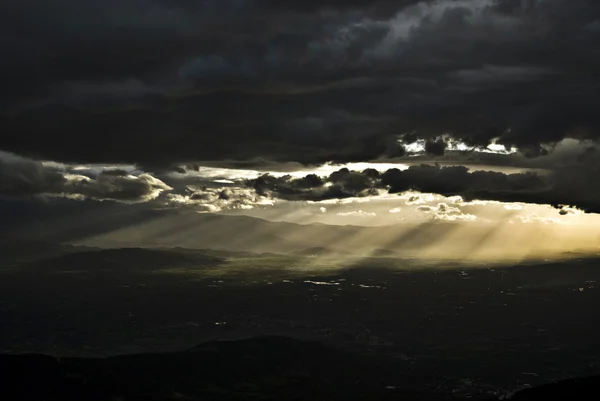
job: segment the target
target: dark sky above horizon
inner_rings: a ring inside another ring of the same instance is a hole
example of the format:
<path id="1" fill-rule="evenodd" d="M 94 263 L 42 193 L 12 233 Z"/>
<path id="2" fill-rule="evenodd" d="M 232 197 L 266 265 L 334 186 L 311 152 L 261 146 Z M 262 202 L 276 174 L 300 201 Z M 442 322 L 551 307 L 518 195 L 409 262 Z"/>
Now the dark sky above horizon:
<path id="1" fill-rule="evenodd" d="M 600 2 L 591 0 L 186 0 L 4 0 L 0 5 L 0 195 L 4 200 L 35 199 L 42 210 L 59 198 L 194 208 L 206 212 L 268 208 L 279 202 L 306 204 L 402 194 L 409 190 L 447 197 L 460 196 L 463 202 L 478 200 L 553 205 L 556 219 L 600 210 L 600 163 L 597 153 L 600 125 Z M 440 199 L 431 205 L 430 216 L 448 215 L 448 211 L 465 216 L 460 205 Z"/>

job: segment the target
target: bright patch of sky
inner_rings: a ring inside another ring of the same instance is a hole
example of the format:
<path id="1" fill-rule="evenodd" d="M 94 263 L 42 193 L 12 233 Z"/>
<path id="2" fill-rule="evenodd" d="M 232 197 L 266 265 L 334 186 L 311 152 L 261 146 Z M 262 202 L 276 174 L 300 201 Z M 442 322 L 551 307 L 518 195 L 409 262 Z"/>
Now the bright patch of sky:
<path id="1" fill-rule="evenodd" d="M 130 175 L 137 176 L 144 173 L 134 165 L 124 164 L 98 164 L 76 165 L 72 165 L 51 161 L 41 161 L 42 166 L 65 172 L 69 172 L 90 177 L 94 177 L 104 171 L 117 170 L 121 170 L 126 172 Z"/>
<path id="2" fill-rule="evenodd" d="M 175 172 L 167 174 L 176 177 L 188 176 L 193 177 L 199 177 L 211 180 L 216 183 L 233 183 L 237 181 L 256 178 L 264 174 L 269 174 L 276 177 L 280 177 L 289 175 L 295 178 L 300 178 L 310 174 L 315 174 L 319 176 L 329 176 L 330 174 L 343 168 L 347 168 L 352 171 L 362 171 L 369 168 L 374 169 L 380 172 L 384 172 L 395 167 L 401 170 L 407 169 L 410 165 L 402 163 L 379 163 L 357 162 L 359 163 L 337 164 L 326 164 L 310 168 L 292 171 L 269 171 L 253 169 L 241 169 L 200 166 L 197 171 L 186 171 L 184 174 Z"/>
<path id="3" fill-rule="evenodd" d="M 442 195 L 410 191 L 399 194 L 390 194 L 383 191 L 377 196 L 300 202 L 280 200 L 267 207 L 257 207 L 252 210 L 223 210 L 228 214 L 243 214 L 275 221 L 283 221 L 303 224 L 316 223 L 340 225 L 353 224 L 368 226 L 378 226 L 398 224 L 417 224 L 435 220 L 462 222 L 466 224 L 556 224 L 566 227 L 574 227 L 579 226 L 592 227 L 596 224 L 600 224 L 600 215 L 585 214 L 576 209 L 563 211 L 547 205 L 520 203 L 510 203 L 495 201 L 465 201 L 459 196 L 446 197 Z M 360 216 L 360 221 L 347 219 Z"/>
<path id="4" fill-rule="evenodd" d="M 519 149 L 512 147 L 507 149 L 504 145 L 498 144 L 494 142 L 484 148 L 480 147 L 473 147 L 461 142 L 449 140 L 447 143 L 447 150 L 451 151 L 466 152 L 475 152 L 507 155 L 517 153 Z M 415 154 L 420 154 L 425 153 L 425 143 L 426 141 L 422 139 L 412 143 L 404 144 L 404 146 L 407 152 Z"/>

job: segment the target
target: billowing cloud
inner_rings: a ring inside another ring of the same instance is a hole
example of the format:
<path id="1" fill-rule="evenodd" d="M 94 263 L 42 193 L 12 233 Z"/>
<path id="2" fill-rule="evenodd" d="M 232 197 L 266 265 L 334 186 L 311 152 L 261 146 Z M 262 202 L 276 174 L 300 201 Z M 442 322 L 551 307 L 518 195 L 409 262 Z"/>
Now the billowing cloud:
<path id="1" fill-rule="evenodd" d="M 411 161 L 410 144 L 421 144 L 426 158 L 447 161 L 449 152 L 463 152 L 456 165 L 474 159 L 473 150 L 492 144 L 522 157 L 542 159 L 552 167 L 550 175 L 471 172 L 459 167 L 389 171 L 380 177 L 373 173 L 342 171 L 335 177 L 261 178 L 252 185 L 260 197 L 290 200 L 322 200 L 372 196 L 382 189 L 397 192 L 412 190 L 485 199 L 571 205 L 590 211 L 600 211 L 595 185 L 600 172 L 593 153 L 600 136 L 600 119 L 597 112 L 600 90 L 600 3 L 595 0 L 516 1 L 512 0 L 343 0 L 307 1 L 241 0 L 229 1 L 103 0 L 4 0 L 0 5 L 0 129 L 0 149 L 37 160 L 52 160 L 63 163 L 129 164 L 140 167 L 145 173 L 91 176 L 44 169 L 23 181 L 4 184 L 7 193 L 63 193 L 74 196 L 133 201 L 152 199 L 172 185 L 156 178 L 166 170 L 185 175 L 190 167 L 216 163 L 232 166 L 257 162 L 310 164 L 354 162 L 386 158 Z M 576 165 L 555 167 L 554 149 L 566 137 L 587 144 Z M 497 154 L 486 156 L 492 164 L 511 165 L 516 156 Z M 178 186 L 174 196 L 191 197 Z"/>
<path id="2" fill-rule="evenodd" d="M 307 176 L 303 178 L 294 178 L 290 176 L 276 177 L 264 175 L 254 180 L 247 180 L 245 184 L 254 188 L 259 195 L 288 200 L 322 201 L 332 199 L 376 196 L 383 191 L 400 194 L 415 191 L 422 193 L 411 194 L 405 201 L 405 205 L 417 205 L 432 202 L 434 193 L 449 197 L 456 197 L 456 202 L 478 200 L 484 200 L 549 204 L 562 210 L 562 214 L 574 214 L 575 209 L 593 212 L 600 212 L 600 192 L 592 190 L 587 181 L 593 176 L 600 178 L 600 167 L 586 166 L 588 174 L 583 177 L 577 165 L 564 166 L 544 175 L 533 172 L 509 174 L 491 171 L 471 171 L 463 166 L 450 166 L 414 165 L 403 170 L 392 168 L 382 173 L 369 169 L 359 172 L 341 169 L 327 177 Z M 564 207 L 571 204 L 574 208 Z"/>
<path id="3" fill-rule="evenodd" d="M 581 213 L 582 213 L 582 211 L 576 208 L 567 206 L 562 206 L 560 210 L 559 214 L 563 216 L 570 215 L 577 215 Z"/>
<path id="4" fill-rule="evenodd" d="M 111 200 L 132 203 L 145 202 L 155 199 L 164 191 L 173 189 L 160 180 L 147 173 L 133 175 L 126 171 L 117 169 L 105 169 L 92 176 L 84 175 L 78 170 L 63 170 L 56 167 L 8 153 L 0 152 L 0 196 L 11 197 L 45 196 L 81 199 Z"/>
<path id="5" fill-rule="evenodd" d="M 258 194 L 288 200 L 306 200 L 315 201 L 331 199 L 340 199 L 354 197 L 366 197 L 378 194 L 379 171 L 368 169 L 362 172 L 354 172 L 344 168 L 332 173 L 329 177 L 320 177 L 314 174 L 310 174 L 300 178 L 295 178 L 290 175 L 277 177 L 267 174 L 251 180 L 246 180 L 247 185 L 254 188 Z"/>
<path id="6" fill-rule="evenodd" d="M 436 206 L 425 206 L 425 205 L 417 207 L 416 210 L 423 213 L 431 214 L 434 220 L 453 221 L 474 221 L 478 219 L 474 214 L 463 213 L 460 208 L 443 203 L 440 203 Z"/>
<path id="7" fill-rule="evenodd" d="M 543 225 L 552 224 L 561 224 L 561 220 L 556 218 L 548 217 L 543 217 L 533 213 L 534 214 L 523 215 L 519 215 L 512 218 L 510 221 L 514 223 L 516 221 L 521 223 L 530 224 L 545 224 Z"/>
<path id="8" fill-rule="evenodd" d="M 447 144 L 443 139 L 439 138 L 437 139 L 430 139 L 425 142 L 425 146 L 424 147 L 426 152 L 433 155 L 438 156 L 443 156 L 447 147 Z"/>
<path id="9" fill-rule="evenodd" d="M 167 195 L 167 204 L 173 206 L 184 206 L 191 207 L 195 210 L 203 212 L 217 212 L 234 209 L 243 210 L 252 209 L 259 206 L 268 206 L 273 205 L 273 201 L 266 197 L 259 195 L 253 190 L 245 188 L 231 188 L 227 187 L 215 188 L 205 188 L 191 189 L 184 194 L 175 193 Z"/>

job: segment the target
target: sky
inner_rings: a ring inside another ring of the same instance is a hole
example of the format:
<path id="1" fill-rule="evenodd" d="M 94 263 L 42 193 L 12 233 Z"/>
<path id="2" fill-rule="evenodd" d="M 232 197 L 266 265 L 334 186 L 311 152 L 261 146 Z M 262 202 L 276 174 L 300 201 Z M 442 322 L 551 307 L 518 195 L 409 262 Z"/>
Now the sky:
<path id="1" fill-rule="evenodd" d="M 584 232 L 589 247 L 597 248 L 600 205 L 600 161 L 597 152 L 600 129 L 600 2 L 591 0 L 156 0 L 4 0 L 0 7 L 0 215 L 11 224 L 24 226 L 32 219 L 59 219 L 67 213 L 100 216 L 112 207 L 144 215 L 150 209 L 251 216 L 274 221 L 371 226 L 439 221 L 472 224 L 516 225 L 521 231 L 532 225 L 556 232 Z"/>

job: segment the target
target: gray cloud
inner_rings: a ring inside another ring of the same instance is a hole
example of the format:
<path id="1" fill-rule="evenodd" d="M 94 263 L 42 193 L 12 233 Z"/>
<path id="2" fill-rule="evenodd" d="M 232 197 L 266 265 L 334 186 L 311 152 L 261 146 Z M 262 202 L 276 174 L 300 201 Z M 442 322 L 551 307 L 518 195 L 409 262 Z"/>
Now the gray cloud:
<path id="1" fill-rule="evenodd" d="M 266 196 L 289 200 L 305 200 L 318 201 L 330 199 L 340 199 L 352 197 L 362 197 L 378 195 L 379 173 L 375 170 L 369 169 L 362 172 L 356 172 L 343 168 L 327 177 L 318 177 L 314 173 L 301 178 L 294 178 L 290 176 L 275 177 L 267 174 L 263 175 L 256 179 L 246 180 L 246 185 L 255 189 L 256 193 L 262 196 Z"/>
<path id="2" fill-rule="evenodd" d="M 28 159 L 8 153 L 0 152 L 0 196 L 9 197 L 20 197 L 41 196 L 64 197 L 75 199 L 111 200 L 130 203 L 147 202 L 159 196 L 161 192 L 172 189 L 160 180 L 146 173 L 135 176 L 123 170 L 115 169 L 106 169 L 91 177 L 80 173 L 76 170 L 72 171 L 58 169 L 57 167 L 45 165 L 41 162 Z"/>
<path id="3" fill-rule="evenodd" d="M 245 159 L 259 157 L 315 162 L 329 158 L 364 159 L 380 156 L 386 149 L 335 153 L 342 143 L 361 142 L 361 137 L 381 138 L 413 131 L 425 139 L 447 133 L 476 144 L 484 144 L 494 137 L 537 154 L 540 143 L 553 142 L 566 136 L 597 137 L 598 123 L 593 105 L 597 100 L 598 32 L 590 28 L 600 16 L 600 6 L 592 0 L 527 2 L 490 0 L 375 2 L 355 1 L 301 2 L 240 1 L 224 6 L 220 2 L 164 1 L 151 0 L 90 2 L 28 0 L 3 2 L 4 59 L 1 65 L 9 104 L 14 105 L 16 99 L 33 102 L 86 104 L 86 95 L 113 111 L 98 114 L 89 110 L 39 111 L 1 121 L 11 134 L 0 146 L 20 153 L 41 154 L 48 158 L 97 160 L 112 156 L 112 152 L 86 148 L 73 139 L 82 135 L 130 141 L 139 136 L 153 139 L 140 144 L 143 150 L 119 150 L 111 157 L 123 161 L 138 162 L 156 158 L 178 161 L 193 159 Z M 69 140 L 70 148 L 60 150 L 48 140 L 38 140 L 47 136 Z M 310 126 L 289 125 L 300 118 L 323 121 L 316 131 Z M 331 112 L 338 110 L 354 116 L 346 122 L 336 121 Z M 142 110 L 127 111 L 122 108 L 133 104 Z M 312 156 L 316 148 L 322 150 L 316 158 Z"/>
<path id="4" fill-rule="evenodd" d="M 594 0 L 516 1 L 512 0 L 300 1 L 243 0 L 236 1 L 92 0 L 6 0 L 0 6 L 0 79 L 3 89 L 0 99 L 0 148 L 40 160 L 94 163 L 131 163 L 145 166 L 149 170 L 203 162 L 251 162 L 258 159 L 309 164 L 371 160 L 381 157 L 403 157 L 404 149 L 396 139 L 424 139 L 431 157 L 440 157 L 448 151 L 440 136 L 484 147 L 494 139 L 531 157 L 545 155 L 563 138 L 599 140 L 600 121 L 598 117 L 600 53 L 600 3 Z M 540 191 L 539 182 L 531 180 L 529 190 L 546 203 L 571 199 L 561 189 L 573 189 L 572 201 L 592 207 L 594 199 L 578 189 L 586 186 L 582 181 L 597 174 L 593 166 L 582 164 L 589 172 L 574 175 L 577 186 L 557 173 L 550 187 L 561 187 L 560 193 Z M 494 181 L 493 196 L 499 197 L 498 185 L 510 200 L 520 178 L 473 177 L 468 180 Z M 314 198 L 355 195 L 348 182 L 312 191 Z M 286 196 L 290 198 L 306 196 L 306 188 L 290 188 Z M 488 196 L 484 189 L 468 189 L 480 196 Z"/>
<path id="5" fill-rule="evenodd" d="M 217 188 L 210 188 L 204 187 L 197 189 L 189 189 L 183 193 L 175 193 L 167 195 L 167 205 L 178 207 L 191 207 L 195 210 L 203 212 L 219 212 L 225 210 L 230 210 L 239 209 L 244 210 L 251 209 L 256 207 L 272 205 L 272 200 L 265 196 L 261 195 L 250 189 L 237 187 L 229 188 L 225 187 Z"/>
<path id="6" fill-rule="evenodd" d="M 247 185 L 254 188 L 258 195 L 289 200 L 307 200 L 316 201 L 329 199 L 370 196 L 377 195 L 380 190 L 386 190 L 390 193 L 400 193 L 411 191 L 440 194 L 447 196 L 459 196 L 468 201 L 475 199 L 548 204 L 560 209 L 561 214 L 572 214 L 575 210 L 572 206 L 590 212 L 600 212 L 600 193 L 588 184 L 592 178 L 600 178 L 600 167 L 575 165 L 564 166 L 546 175 L 530 172 L 510 174 L 490 171 L 472 171 L 462 166 L 443 167 L 428 165 L 410 166 L 407 170 L 390 169 L 383 173 L 368 169 L 362 172 L 358 172 L 342 169 L 320 179 L 314 176 L 302 178 L 262 176 L 255 180 L 246 180 Z M 409 200 L 411 204 L 419 204 L 419 198 Z M 311 187 L 307 185 L 298 185 L 299 182 L 316 184 Z M 448 214 L 448 209 L 440 210 L 439 215 Z M 581 168 L 594 175 L 581 174 Z"/>
<path id="7" fill-rule="evenodd" d="M 430 139 L 425 142 L 425 151 L 430 154 L 436 156 L 440 156 L 444 155 L 447 147 L 447 144 L 443 139 L 439 138 L 437 139 Z"/>

